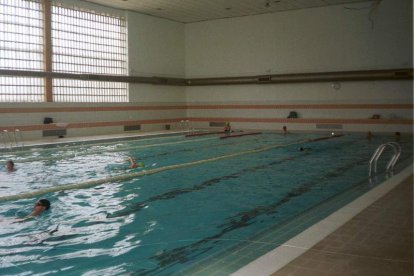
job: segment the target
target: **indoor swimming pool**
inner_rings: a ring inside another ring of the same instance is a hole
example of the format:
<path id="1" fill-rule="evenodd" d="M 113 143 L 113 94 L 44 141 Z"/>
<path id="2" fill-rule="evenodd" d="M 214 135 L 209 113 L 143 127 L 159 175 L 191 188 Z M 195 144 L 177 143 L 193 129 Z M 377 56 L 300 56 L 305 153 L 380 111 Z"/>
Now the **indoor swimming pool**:
<path id="1" fill-rule="evenodd" d="M 182 135 L 134 140 L 105 141 L 88 144 L 67 144 L 54 147 L 34 147 L 2 152 L 0 163 L 11 159 L 15 162 L 17 170 L 11 173 L 0 171 L 0 275 L 211 275 L 211 270 L 201 269 L 213 265 L 217 275 L 227 275 L 269 251 L 372 188 L 383 181 L 386 176 L 382 173 L 373 179 L 368 179 L 368 162 L 379 145 L 396 140 L 392 134 L 375 135 L 369 140 L 362 134 L 347 134 L 332 137 L 330 133 L 292 133 L 285 135 L 272 132 L 265 132 L 260 134 L 220 140 L 220 135 L 186 137 Z M 403 150 L 395 169 L 397 172 L 413 162 L 412 136 L 404 136 L 398 142 Z M 36 218 L 18 223 L 16 219 L 28 215 L 37 198 L 48 198 L 52 205 L 51 210 Z M 386 150 L 378 163 L 378 171 L 383 172 L 392 152 Z M 128 157 L 132 157 L 143 166 L 133 169 L 129 168 Z M 231 254 L 236 260 L 227 260 L 217 265 Z"/>

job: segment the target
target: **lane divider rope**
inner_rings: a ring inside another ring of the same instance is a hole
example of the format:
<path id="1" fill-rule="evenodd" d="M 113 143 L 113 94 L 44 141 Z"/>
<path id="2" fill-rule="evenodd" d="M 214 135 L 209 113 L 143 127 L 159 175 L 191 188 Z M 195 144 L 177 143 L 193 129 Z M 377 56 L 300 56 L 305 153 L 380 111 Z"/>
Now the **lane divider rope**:
<path id="1" fill-rule="evenodd" d="M 104 152 L 116 152 L 129 151 L 135 149 L 155 147 L 162 146 L 172 145 L 184 143 L 198 142 L 202 141 L 211 140 L 217 138 L 212 138 L 208 137 L 210 138 L 205 138 L 190 140 L 177 141 L 171 142 L 152 144 L 144 145 L 140 145 L 127 147 L 123 147 L 112 149 L 108 149 Z M 73 158 L 80 156 L 90 155 L 102 153 L 102 149 L 97 149 L 98 150 L 86 151 L 88 150 L 77 153 L 59 155 L 61 156 L 58 157 L 55 156 L 39 158 L 30 158 L 14 161 L 20 163 L 29 163 L 39 161 L 56 160 L 60 160 L 64 159 Z M 60 148 L 57 150 L 66 150 L 66 148 Z M 68 148 L 69 151 L 74 148 Z M 86 147 L 87 145 L 82 146 Z M 101 150 L 101 152 L 97 151 Z"/>
<path id="2" fill-rule="evenodd" d="M 5 196 L 0 196 L 0 202 L 38 197 L 48 193 L 58 192 L 76 189 L 83 189 L 92 187 L 111 182 L 123 181 L 142 176 L 149 175 L 165 171 L 183 168 L 202 164 L 236 157 L 244 155 L 253 154 L 266 151 L 277 148 L 280 148 L 312 141 L 313 140 L 306 139 L 284 144 L 277 144 L 263 147 L 256 149 L 239 152 L 205 159 L 178 164 L 166 166 L 158 168 L 132 173 L 120 175 L 112 176 L 106 178 L 82 182 L 81 183 L 67 184 L 50 187 L 31 192 L 27 192 L 15 195 Z"/>

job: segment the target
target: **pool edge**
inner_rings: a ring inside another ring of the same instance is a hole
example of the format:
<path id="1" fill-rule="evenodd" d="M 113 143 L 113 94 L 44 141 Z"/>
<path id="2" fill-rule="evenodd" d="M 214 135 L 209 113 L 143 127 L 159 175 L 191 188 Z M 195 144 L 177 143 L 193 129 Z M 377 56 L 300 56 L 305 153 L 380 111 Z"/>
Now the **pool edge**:
<path id="1" fill-rule="evenodd" d="M 131 133 L 124 133 L 103 135 L 89 136 L 70 137 L 62 138 L 56 138 L 40 140 L 27 141 L 23 141 L 21 145 L 8 146 L 0 145 L 0 153 L 9 152 L 13 150 L 17 150 L 29 148 L 39 148 L 72 145 L 82 144 L 82 145 L 99 142 L 114 142 L 122 140 L 144 139 L 151 138 L 159 138 L 173 136 L 179 136 L 188 133 L 188 131 L 157 131 L 153 132 Z"/>
<path id="2" fill-rule="evenodd" d="M 413 173 L 413 162 L 400 172 L 369 191 L 330 215 L 284 243 L 278 247 L 253 261 L 231 274 L 232 276 L 269 275 L 277 271 L 307 251 L 313 246 L 343 225 L 363 210 L 397 186 L 404 180 Z"/>

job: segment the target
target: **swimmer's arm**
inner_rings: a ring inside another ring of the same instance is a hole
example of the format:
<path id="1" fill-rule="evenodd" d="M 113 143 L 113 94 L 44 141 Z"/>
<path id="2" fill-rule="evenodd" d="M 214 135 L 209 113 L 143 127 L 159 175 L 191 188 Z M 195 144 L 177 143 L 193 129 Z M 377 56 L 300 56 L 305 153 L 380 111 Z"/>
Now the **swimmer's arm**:
<path id="1" fill-rule="evenodd" d="M 129 160 L 131 165 L 130 164 L 130 168 L 134 168 L 138 167 L 138 166 L 135 161 L 132 157 L 128 157 Z"/>
<path id="2" fill-rule="evenodd" d="M 29 215 L 23 218 L 16 218 L 10 223 L 20 223 L 33 219 L 33 216 Z"/>

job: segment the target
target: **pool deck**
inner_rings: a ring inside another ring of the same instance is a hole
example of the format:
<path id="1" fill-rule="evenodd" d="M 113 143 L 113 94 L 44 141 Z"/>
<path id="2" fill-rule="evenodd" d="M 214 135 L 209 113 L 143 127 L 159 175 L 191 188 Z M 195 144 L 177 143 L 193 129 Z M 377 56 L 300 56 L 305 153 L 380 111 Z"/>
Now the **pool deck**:
<path id="1" fill-rule="evenodd" d="M 356 200 L 282 245 L 232 274 L 239 275 L 306 276 L 343 276 L 347 275 L 374 276 L 390 275 L 409 276 L 413 275 L 413 175 L 412 165 L 397 175 L 391 178 Z"/>

